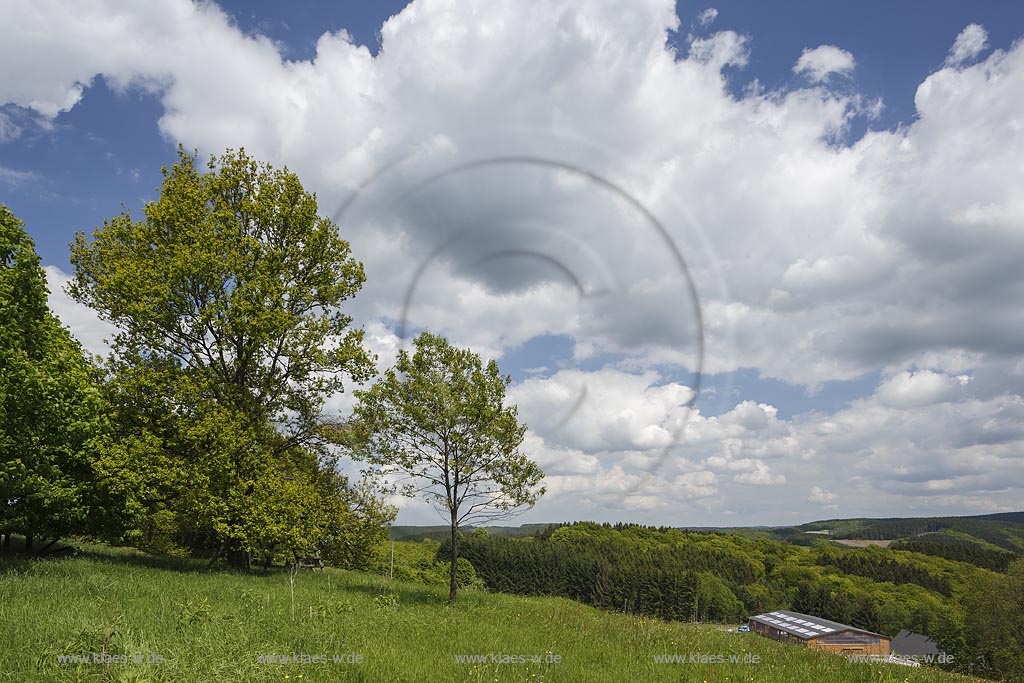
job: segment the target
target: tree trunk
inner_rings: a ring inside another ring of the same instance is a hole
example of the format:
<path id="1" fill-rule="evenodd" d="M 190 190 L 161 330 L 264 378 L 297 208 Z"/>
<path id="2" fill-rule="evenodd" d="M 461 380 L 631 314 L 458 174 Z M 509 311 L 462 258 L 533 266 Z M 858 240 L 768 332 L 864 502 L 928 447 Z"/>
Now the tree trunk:
<path id="1" fill-rule="evenodd" d="M 225 544 L 222 543 L 220 547 L 216 553 L 211 559 L 208 565 L 207 564 L 207 569 L 211 569 L 222 554 L 224 552 Z"/>
<path id="2" fill-rule="evenodd" d="M 9 550 L 11 543 L 12 533 L 9 529 L 8 531 L 6 531 L 4 536 L 3 547 L 4 551 Z"/>
<path id="3" fill-rule="evenodd" d="M 25 534 L 25 552 L 31 552 L 33 548 L 34 543 L 34 536 L 31 534 Z"/>
<path id="4" fill-rule="evenodd" d="M 450 566 L 450 589 L 449 602 L 453 603 L 456 599 L 457 589 L 457 569 L 458 547 L 458 530 L 456 513 L 453 511 L 451 517 L 451 543 Z"/>
<path id="5" fill-rule="evenodd" d="M 251 570 L 251 553 L 240 549 L 233 549 L 228 552 L 228 564 L 232 567 L 236 569 L 248 571 Z"/>

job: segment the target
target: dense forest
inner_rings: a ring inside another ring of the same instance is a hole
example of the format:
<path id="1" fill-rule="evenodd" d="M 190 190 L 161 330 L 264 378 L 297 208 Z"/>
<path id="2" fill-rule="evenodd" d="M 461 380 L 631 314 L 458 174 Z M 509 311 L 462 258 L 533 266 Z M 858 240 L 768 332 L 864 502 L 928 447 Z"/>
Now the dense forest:
<path id="1" fill-rule="evenodd" d="M 969 517 L 943 517 L 870 520 L 860 520 L 860 523 L 843 529 L 842 537 L 854 539 L 879 539 L 884 540 L 913 539 L 937 533 L 954 533 L 980 544 L 986 544 L 1016 553 L 1024 553 L 1024 524 L 1016 515 L 1020 513 L 1008 513 L 1004 515 L 992 515 Z M 844 525 L 849 525 L 855 520 L 844 520 Z"/>
<path id="2" fill-rule="evenodd" d="M 525 595 L 558 595 L 603 608 L 668 620 L 737 622 L 759 612 L 789 608 L 892 636 L 904 628 L 933 637 L 955 659 L 960 670 L 998 674 L 1019 666 L 1024 646 L 1018 637 L 1024 630 L 1024 614 L 1006 599 L 1024 589 L 1024 560 L 1006 564 L 1000 571 L 908 549 L 834 547 L 826 542 L 809 548 L 768 538 L 748 538 L 726 533 L 582 522 L 550 528 L 526 538 L 490 535 L 484 528 L 475 530 L 460 541 L 461 553 L 471 564 L 476 578 L 489 590 Z M 442 542 L 437 555 L 442 558 L 448 550 Z M 1017 636 L 1006 636 L 1014 623 Z"/>
<path id="3" fill-rule="evenodd" d="M 947 537 L 940 540 L 934 540 L 933 535 L 929 535 L 929 540 L 899 541 L 894 542 L 890 547 L 895 549 L 936 556 L 951 560 L 969 563 L 995 571 L 1005 572 L 1011 562 L 1019 558 L 1016 554 L 1006 551 L 986 548 L 972 542 Z"/>

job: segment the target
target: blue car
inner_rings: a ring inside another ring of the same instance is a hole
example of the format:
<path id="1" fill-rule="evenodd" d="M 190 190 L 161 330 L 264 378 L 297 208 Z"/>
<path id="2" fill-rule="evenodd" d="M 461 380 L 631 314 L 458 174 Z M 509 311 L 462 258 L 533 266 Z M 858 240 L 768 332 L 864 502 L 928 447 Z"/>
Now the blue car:
<path id="1" fill-rule="evenodd" d="M 743 625 L 738 628 L 739 633 L 740 632 L 749 632 L 750 630 L 749 626 L 747 625 Z"/>

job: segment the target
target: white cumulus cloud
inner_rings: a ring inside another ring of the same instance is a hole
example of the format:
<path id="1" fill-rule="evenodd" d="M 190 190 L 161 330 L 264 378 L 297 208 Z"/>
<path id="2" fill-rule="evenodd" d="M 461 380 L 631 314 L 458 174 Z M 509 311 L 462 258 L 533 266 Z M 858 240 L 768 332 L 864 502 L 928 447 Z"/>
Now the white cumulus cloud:
<path id="1" fill-rule="evenodd" d="M 48 303 L 51 310 L 70 330 L 86 351 L 92 354 L 104 356 L 110 351 L 107 341 L 113 338 L 117 328 L 107 322 L 100 319 L 94 310 L 71 299 L 64 289 L 72 277 L 57 267 L 51 265 L 44 268 L 49 292 Z"/>
<path id="2" fill-rule="evenodd" d="M 975 58 L 987 47 L 987 31 L 980 24 L 972 23 L 965 27 L 957 37 L 945 60 L 945 65 L 955 67 Z"/>
<path id="3" fill-rule="evenodd" d="M 717 17 L 719 13 L 717 9 L 713 7 L 709 7 L 698 14 L 698 21 L 702 26 L 706 26 L 712 23 Z"/>
<path id="4" fill-rule="evenodd" d="M 833 508 L 837 507 L 838 495 L 829 491 L 823 489 L 819 486 L 814 486 L 811 489 L 807 498 L 808 502 L 816 503 Z"/>
<path id="5" fill-rule="evenodd" d="M 822 45 L 812 49 L 806 47 L 793 68 L 794 73 L 805 75 L 811 81 L 817 83 L 824 81 L 832 74 L 845 75 L 852 71 L 855 66 L 854 56 L 849 52 L 833 45 Z"/>
<path id="6" fill-rule="evenodd" d="M 1023 166 L 1024 45 L 981 56 L 987 39 L 981 27 L 967 27 L 952 47 L 948 65 L 925 78 L 915 92 L 916 118 L 908 125 L 848 139 L 851 121 L 878 113 L 866 94 L 820 86 L 856 68 L 853 55 L 831 44 L 804 51 L 793 70 L 807 79 L 782 88 L 729 87 L 758 43 L 733 30 L 718 31 L 677 52 L 666 39 L 680 24 L 671 0 L 550 2 L 417 0 L 384 24 L 377 56 L 341 31 L 323 33 L 310 60 L 287 60 L 272 40 L 242 33 L 215 4 L 175 0 L 57 2 L 53 0 L 11 0 L 0 4 L 0 101 L 49 119 L 74 107 L 98 76 L 120 89 L 143 88 L 161 102 L 160 131 L 170 139 L 209 153 L 240 145 L 259 158 L 292 168 L 332 215 L 358 184 L 395 159 L 406 159 L 383 174 L 339 222 L 369 278 L 350 308 L 383 358 L 394 357 L 396 320 L 438 332 L 497 359 L 533 339 L 549 336 L 571 339 L 573 360 L 590 362 L 589 370 L 568 367 L 521 382 L 511 392 L 532 429 L 530 447 L 552 470 L 552 493 L 536 514 L 555 519 L 586 500 L 627 499 L 664 515 L 759 508 L 781 520 L 815 514 L 817 502 L 804 500 L 814 485 L 867 513 L 884 514 L 896 501 L 917 509 L 1007 507 L 1020 499 L 1024 328 Z M 830 415 L 781 416 L 769 403 L 740 397 L 714 416 L 686 412 L 686 383 L 666 380 L 665 366 L 694 368 L 698 318 L 686 275 L 699 295 L 706 373 L 752 368 L 761 376 L 813 388 L 882 373 L 877 391 Z M 100 350 L 108 330 L 62 297 L 54 283 L 67 276 L 51 270 L 52 306 L 90 349 Z M 531 156 L 559 160 L 584 172 L 535 164 L 478 164 L 491 159 Z M 587 398 L 569 421 L 559 422 L 584 386 Z M 431 175 L 469 163 L 478 165 L 419 185 Z M 660 456 L 682 431 L 668 461 Z"/>

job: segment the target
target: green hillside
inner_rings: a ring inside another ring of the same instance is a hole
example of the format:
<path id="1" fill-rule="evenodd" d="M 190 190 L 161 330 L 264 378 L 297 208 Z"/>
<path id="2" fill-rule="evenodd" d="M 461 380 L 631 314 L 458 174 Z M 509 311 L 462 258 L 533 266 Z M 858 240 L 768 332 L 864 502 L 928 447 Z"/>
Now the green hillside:
<path id="1" fill-rule="evenodd" d="M 797 543 L 811 544 L 809 532 L 828 531 L 828 539 L 886 540 L 898 542 L 897 546 L 917 552 L 966 561 L 973 561 L 973 555 L 979 556 L 978 565 L 992 568 L 1003 567 L 1016 555 L 1024 554 L 1024 513 L 1014 512 L 978 516 L 824 520 L 789 528 L 778 528 L 772 532 L 775 537 Z M 959 552 L 948 546 L 960 546 Z"/>
<path id="2" fill-rule="evenodd" d="M 629 681 L 696 681 L 906 683 L 972 680 L 935 669 L 852 663 L 841 657 L 725 630 L 724 626 L 669 623 L 599 610 L 561 598 L 528 598 L 466 590 L 454 606 L 446 605 L 447 591 L 417 583 L 388 580 L 372 574 L 334 570 L 299 573 L 291 586 L 288 575 L 279 570 L 268 575 L 202 571 L 200 562 L 154 558 L 124 551 L 95 549 L 90 556 L 57 560 L 2 560 L 0 568 L 0 681 L 37 682 L 103 681 L 113 683 L 229 681 L 265 682 L 520 681 L 614 682 Z M 458 656 L 490 657 L 527 655 L 526 663 L 456 662 Z M 62 656 L 105 655 L 109 663 L 61 663 Z M 687 663 L 660 663 L 655 658 L 667 655 L 687 658 Z M 155 661 L 132 662 L 133 656 Z"/>
<path id="3" fill-rule="evenodd" d="M 1024 553 L 1024 523 L 999 519 L 976 517 L 934 517 L 930 518 L 914 518 L 871 520 L 861 520 L 862 524 L 858 527 L 844 531 L 844 537 L 867 539 L 907 539 L 945 530 L 957 532 L 971 538 L 978 544 L 995 546 L 1014 553 Z"/>
<path id="4" fill-rule="evenodd" d="M 946 557 L 942 549 L 933 549 L 923 544 L 961 545 L 968 548 L 995 552 L 1000 551 L 1017 555 L 1024 554 L 1024 511 L 971 516 L 924 517 L 906 518 L 853 518 L 818 520 L 795 526 L 769 527 L 730 527 L 726 528 L 684 527 L 678 528 L 699 531 L 708 530 L 751 538 L 771 538 L 801 545 L 817 545 L 840 539 L 902 541 L 913 541 L 916 545 L 916 551 Z"/>

